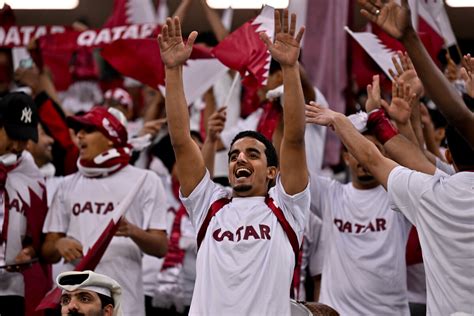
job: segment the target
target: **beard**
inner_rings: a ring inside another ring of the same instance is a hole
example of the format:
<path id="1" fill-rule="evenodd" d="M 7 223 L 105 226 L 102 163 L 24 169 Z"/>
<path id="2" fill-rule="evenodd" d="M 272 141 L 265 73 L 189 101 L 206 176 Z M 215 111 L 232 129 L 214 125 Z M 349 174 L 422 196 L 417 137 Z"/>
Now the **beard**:
<path id="1" fill-rule="evenodd" d="M 242 193 L 240 192 L 246 192 L 250 190 L 251 190 L 252 186 L 248 184 L 244 184 L 242 185 L 238 185 L 233 188 L 234 191 Z"/>

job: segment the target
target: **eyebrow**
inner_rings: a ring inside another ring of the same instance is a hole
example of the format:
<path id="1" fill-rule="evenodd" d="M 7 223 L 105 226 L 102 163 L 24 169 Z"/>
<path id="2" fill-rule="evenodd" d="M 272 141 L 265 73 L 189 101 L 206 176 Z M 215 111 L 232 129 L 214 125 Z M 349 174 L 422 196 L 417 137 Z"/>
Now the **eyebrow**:
<path id="1" fill-rule="evenodd" d="M 261 151 L 258 149 L 254 147 L 249 147 L 248 149 L 247 147 L 245 151 L 248 152 L 261 154 Z M 235 153 L 237 153 L 241 151 L 237 149 L 235 149 L 233 150 L 228 153 L 228 157 L 232 156 Z"/>

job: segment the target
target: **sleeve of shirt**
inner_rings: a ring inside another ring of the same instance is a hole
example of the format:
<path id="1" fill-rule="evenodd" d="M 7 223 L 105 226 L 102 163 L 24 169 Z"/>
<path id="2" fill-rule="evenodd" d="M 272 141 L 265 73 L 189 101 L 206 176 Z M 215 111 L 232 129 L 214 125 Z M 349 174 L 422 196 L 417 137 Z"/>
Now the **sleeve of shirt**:
<path id="1" fill-rule="evenodd" d="M 59 233 L 66 233 L 68 229 L 69 225 L 70 215 L 70 210 L 68 210 L 66 204 L 64 200 L 64 186 L 59 186 L 57 190 L 54 195 L 51 205 L 45 219 L 43 227 L 43 233 L 50 233 L 54 232 Z"/>
<path id="2" fill-rule="evenodd" d="M 304 232 L 311 235 L 307 237 L 308 241 L 308 265 L 310 276 L 316 276 L 322 273 L 323 262 L 324 256 L 322 249 L 320 240 L 321 238 L 322 223 L 321 219 L 313 214 L 309 214 L 309 218 L 307 228 L 307 232 Z"/>
<path id="3" fill-rule="evenodd" d="M 310 171 L 310 179 L 311 185 L 310 189 L 311 205 L 311 210 L 314 214 L 320 218 L 323 218 L 323 203 L 324 197 L 328 196 L 328 189 L 334 180 L 329 178 L 316 175 L 315 173 Z"/>
<path id="4" fill-rule="evenodd" d="M 436 157 L 436 168 L 441 170 L 447 174 L 449 175 L 453 175 L 456 172 L 453 166 L 453 165 L 447 163 Z"/>
<path id="5" fill-rule="evenodd" d="M 145 201 L 143 206 L 143 210 L 145 217 L 144 225 L 143 229 L 149 229 L 166 230 L 167 225 L 166 218 L 167 211 L 169 207 L 166 196 L 164 187 L 161 181 L 155 173 L 149 172 L 148 176 L 146 183 L 150 185 L 148 192 L 144 196 Z"/>
<path id="6" fill-rule="evenodd" d="M 183 197 L 181 191 L 179 192 L 180 198 L 188 213 L 191 221 L 197 232 L 201 226 L 206 216 L 211 204 L 215 201 L 219 199 L 224 197 L 228 197 L 227 191 L 222 189 L 210 179 L 210 175 L 207 169 L 203 178 L 200 182 L 194 189 L 188 197 Z"/>
<path id="7" fill-rule="evenodd" d="M 294 195 L 288 195 L 285 191 L 281 182 L 280 174 L 278 175 L 275 187 L 270 190 L 270 195 L 275 201 L 282 211 L 286 219 L 294 230 L 297 235 L 299 244 L 302 242 L 304 230 L 310 206 L 310 182 L 304 190 Z"/>
<path id="8" fill-rule="evenodd" d="M 435 175 L 430 175 L 419 172 L 400 166 L 398 166 L 391 171 L 387 183 L 387 189 L 391 205 L 391 208 L 404 214 L 407 219 L 412 223 L 416 225 L 416 221 L 419 202 L 424 192 L 432 187 L 433 179 L 448 175 L 438 169 L 436 169 Z"/>

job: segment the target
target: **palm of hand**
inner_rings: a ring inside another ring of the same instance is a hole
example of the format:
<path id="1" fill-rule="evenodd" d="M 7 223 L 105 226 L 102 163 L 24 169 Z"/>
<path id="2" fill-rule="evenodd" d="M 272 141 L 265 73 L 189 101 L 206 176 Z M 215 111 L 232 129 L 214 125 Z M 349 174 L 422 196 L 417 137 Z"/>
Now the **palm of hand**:
<path id="1" fill-rule="evenodd" d="M 418 77 L 416 71 L 412 69 L 410 69 L 405 71 L 400 75 L 399 79 L 401 80 L 410 86 L 412 92 L 413 91 L 419 97 L 423 95 L 424 94 L 424 90 L 423 85 L 421 81 Z"/>
<path id="2" fill-rule="evenodd" d="M 183 41 L 181 37 L 175 37 L 168 39 L 165 43 L 164 47 L 161 48 L 160 52 L 163 63 L 168 67 L 174 67 L 183 64 L 189 57 L 191 53 L 192 49 L 186 46 Z"/>
<path id="3" fill-rule="evenodd" d="M 410 21 L 410 12 L 406 9 L 400 6 L 393 1 L 389 2 L 381 10 L 380 14 L 377 18 L 376 23 L 390 35 L 395 38 L 399 39 L 403 37 L 409 25 Z"/>
<path id="4" fill-rule="evenodd" d="M 286 33 L 280 33 L 276 35 L 274 44 L 270 47 L 270 51 L 273 58 L 281 64 L 279 65 L 291 65 L 295 64 L 298 59 L 299 55 L 299 45 L 296 39 L 291 36 L 290 34 Z"/>
<path id="5" fill-rule="evenodd" d="M 402 123 L 407 123 L 410 118 L 411 114 L 411 109 L 408 103 L 404 100 L 400 98 L 396 97 L 392 99 L 392 101 L 390 107 L 388 108 L 388 112 L 389 116 L 397 122 Z"/>

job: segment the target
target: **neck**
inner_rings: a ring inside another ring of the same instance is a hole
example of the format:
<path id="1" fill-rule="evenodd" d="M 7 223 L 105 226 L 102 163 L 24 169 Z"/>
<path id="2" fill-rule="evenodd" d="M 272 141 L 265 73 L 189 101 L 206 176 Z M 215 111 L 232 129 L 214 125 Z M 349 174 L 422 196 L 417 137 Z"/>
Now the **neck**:
<path id="1" fill-rule="evenodd" d="M 368 183 L 364 183 L 357 181 L 353 181 L 352 184 L 354 188 L 361 190 L 367 190 L 372 189 L 380 185 L 377 181 L 370 182 Z"/>

